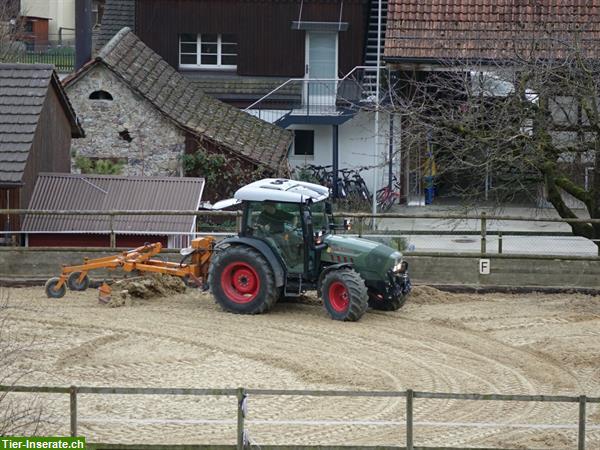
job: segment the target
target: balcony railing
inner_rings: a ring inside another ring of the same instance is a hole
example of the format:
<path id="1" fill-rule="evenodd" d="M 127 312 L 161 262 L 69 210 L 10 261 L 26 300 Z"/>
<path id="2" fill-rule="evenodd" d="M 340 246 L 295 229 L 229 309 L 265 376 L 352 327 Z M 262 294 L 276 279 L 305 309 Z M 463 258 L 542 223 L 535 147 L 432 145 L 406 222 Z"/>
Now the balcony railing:
<path id="1" fill-rule="evenodd" d="M 294 78 L 288 80 L 246 108 L 245 111 L 271 123 L 276 123 L 287 116 L 324 116 L 339 115 L 351 110 L 355 110 L 374 100 L 376 68 L 370 67 L 358 66 L 342 78 L 313 79 L 303 78 Z"/>

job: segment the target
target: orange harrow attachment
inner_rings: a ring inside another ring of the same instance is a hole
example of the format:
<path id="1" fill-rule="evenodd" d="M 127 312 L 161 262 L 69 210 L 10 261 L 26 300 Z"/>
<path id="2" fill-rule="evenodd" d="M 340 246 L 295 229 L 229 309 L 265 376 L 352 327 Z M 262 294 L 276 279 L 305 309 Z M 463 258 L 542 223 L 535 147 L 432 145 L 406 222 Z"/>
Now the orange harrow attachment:
<path id="1" fill-rule="evenodd" d="M 97 269 L 115 269 L 120 268 L 126 272 L 134 271 L 160 273 L 180 277 L 188 287 L 202 287 L 207 279 L 209 266 L 215 241 L 213 237 L 207 237 L 193 239 L 191 248 L 182 250 L 184 257 L 180 263 L 168 262 L 152 258 L 162 251 L 162 243 L 148 244 L 118 255 L 92 259 L 84 258 L 83 264 L 72 266 L 63 266 L 61 275 L 47 280 L 45 287 L 46 295 L 51 298 L 60 298 L 65 295 L 67 286 L 74 291 L 82 291 L 88 288 L 90 282 L 88 272 Z M 103 294 L 110 296 L 110 289 L 109 285 L 103 285 Z M 188 257 L 192 257 L 189 264 L 184 262 Z"/>

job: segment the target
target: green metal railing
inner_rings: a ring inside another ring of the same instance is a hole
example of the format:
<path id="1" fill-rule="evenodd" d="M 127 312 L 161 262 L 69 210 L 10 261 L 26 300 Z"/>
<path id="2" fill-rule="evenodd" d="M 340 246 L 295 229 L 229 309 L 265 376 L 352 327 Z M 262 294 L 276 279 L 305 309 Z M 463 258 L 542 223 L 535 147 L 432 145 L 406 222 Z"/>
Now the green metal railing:
<path id="1" fill-rule="evenodd" d="M 15 55 L 11 59 L 15 62 L 29 64 L 50 64 L 55 66 L 58 72 L 70 72 L 74 71 L 75 59 L 74 51 L 27 51 Z"/>

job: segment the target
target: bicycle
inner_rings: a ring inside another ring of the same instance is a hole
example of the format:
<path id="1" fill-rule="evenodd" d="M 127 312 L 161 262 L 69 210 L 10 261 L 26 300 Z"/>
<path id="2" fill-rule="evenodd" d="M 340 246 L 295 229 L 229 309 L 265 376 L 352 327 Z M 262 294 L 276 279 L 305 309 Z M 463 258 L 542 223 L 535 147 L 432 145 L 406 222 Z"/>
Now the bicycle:
<path id="1" fill-rule="evenodd" d="M 382 212 L 386 212 L 390 210 L 393 205 L 397 199 L 399 204 L 401 195 L 400 192 L 401 186 L 397 179 L 395 175 L 393 175 L 392 183 L 393 189 L 388 185 L 376 191 L 376 197 L 377 205 Z"/>

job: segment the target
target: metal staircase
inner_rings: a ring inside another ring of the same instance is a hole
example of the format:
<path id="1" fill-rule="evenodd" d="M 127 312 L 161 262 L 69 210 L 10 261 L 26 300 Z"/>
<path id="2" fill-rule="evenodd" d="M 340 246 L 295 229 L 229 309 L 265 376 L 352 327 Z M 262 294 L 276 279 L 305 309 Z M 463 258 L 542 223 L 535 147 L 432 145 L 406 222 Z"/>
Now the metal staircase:
<path id="1" fill-rule="evenodd" d="M 372 68 L 374 69 L 366 72 L 363 84 L 364 98 L 374 98 L 376 90 L 377 45 L 378 38 L 381 46 L 381 59 L 383 56 L 383 51 L 385 43 L 385 37 L 387 21 L 388 4 L 388 0 L 375 0 L 371 0 L 370 4 L 369 19 L 367 33 L 367 41 L 365 51 L 365 66 Z M 382 16 L 381 21 L 381 35 L 378 36 L 378 10 L 380 1 L 381 1 Z"/>

